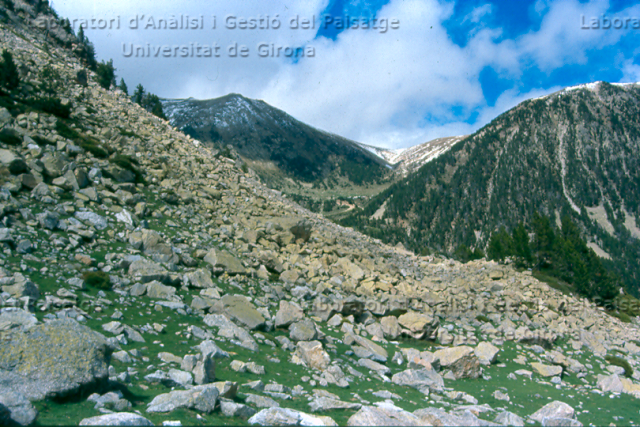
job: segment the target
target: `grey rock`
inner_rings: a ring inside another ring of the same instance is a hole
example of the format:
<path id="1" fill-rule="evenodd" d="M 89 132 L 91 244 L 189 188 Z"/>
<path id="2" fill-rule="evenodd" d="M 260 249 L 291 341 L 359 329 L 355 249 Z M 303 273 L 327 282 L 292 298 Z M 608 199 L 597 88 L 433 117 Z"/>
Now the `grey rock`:
<path id="1" fill-rule="evenodd" d="M 583 424 L 576 420 L 571 418 L 551 417 L 546 417 L 542 419 L 541 424 L 544 427 L 582 427 Z"/>
<path id="2" fill-rule="evenodd" d="M 199 269 L 195 271 L 188 273 L 185 275 L 188 280 L 189 285 L 196 288 L 212 288 L 215 286 L 212 280 L 211 273 L 207 270 L 203 269 Z"/>
<path id="3" fill-rule="evenodd" d="M 370 406 L 364 406 L 355 414 L 351 416 L 347 422 L 347 426 L 421 426 L 425 424 L 419 417 L 389 403 L 383 402 L 378 404 L 378 407 Z"/>
<path id="4" fill-rule="evenodd" d="M 210 353 L 200 361 L 197 362 L 195 367 L 193 371 L 195 382 L 197 384 L 209 384 L 215 380 L 215 362 L 212 355 Z"/>
<path id="5" fill-rule="evenodd" d="M 279 309 L 276 315 L 275 320 L 275 325 L 278 329 L 282 327 L 284 328 L 288 327 L 295 322 L 301 321 L 304 317 L 304 312 L 298 304 L 284 300 L 280 300 Z"/>
<path id="6" fill-rule="evenodd" d="M 375 371 L 381 374 L 385 375 L 391 373 L 391 369 L 386 366 L 369 359 L 359 359 L 358 361 L 358 365 L 373 371 Z"/>
<path id="7" fill-rule="evenodd" d="M 509 411 L 505 411 L 497 415 L 493 422 L 506 426 L 523 427 L 525 424 L 524 420 L 519 416 Z"/>
<path id="8" fill-rule="evenodd" d="M 35 316 L 27 311 L 16 308 L 5 308 L 0 310 L 0 331 L 5 331 L 16 328 L 21 330 L 25 330 L 35 326 L 38 322 Z"/>
<path id="9" fill-rule="evenodd" d="M 441 376 L 434 370 L 421 369 L 417 370 L 408 369 L 393 375 L 392 380 L 394 384 L 412 387 L 428 395 L 429 390 L 434 391 L 442 391 L 444 387 L 444 382 Z"/>
<path id="10" fill-rule="evenodd" d="M 304 320 L 294 323 L 290 326 L 290 339 L 295 342 L 300 341 L 309 341 L 314 340 L 317 336 L 317 332 L 315 324 L 311 319 L 304 319 Z"/>
<path id="11" fill-rule="evenodd" d="M 76 392 L 82 387 L 108 380 L 108 368 L 112 350 L 104 336 L 70 319 L 60 319 L 41 325 L 37 325 L 25 332 L 11 333 L 8 340 L 0 347 L 0 389 L 10 389 L 25 396 L 28 400 L 40 400 L 46 397 L 63 396 Z"/>
<path id="12" fill-rule="evenodd" d="M 134 261 L 129 265 L 128 272 L 129 275 L 137 279 L 142 283 L 147 283 L 155 280 L 166 284 L 171 281 L 169 274 L 165 268 L 154 262 L 144 259 L 139 259 Z"/>
<path id="13" fill-rule="evenodd" d="M 268 397 L 252 394 L 247 394 L 245 401 L 247 403 L 255 406 L 259 408 L 267 408 L 278 407 L 280 406 L 278 402 Z"/>
<path id="14" fill-rule="evenodd" d="M 22 394 L 7 390 L 5 390 L 0 392 L 0 406 L 3 406 L 7 408 L 9 412 L 9 417 L 12 422 L 19 425 L 26 426 L 31 425 L 35 420 L 37 416 L 37 412 L 31 402 L 26 398 Z"/>
<path id="15" fill-rule="evenodd" d="M 313 399 L 309 404 L 312 412 L 320 412 L 336 410 L 356 410 L 361 409 L 362 405 L 358 403 L 354 403 L 344 402 L 333 398 L 325 397 L 320 396 Z"/>
<path id="16" fill-rule="evenodd" d="M 256 410 L 246 405 L 225 400 L 220 400 L 220 410 L 223 415 L 229 417 L 237 417 L 245 420 L 251 417 L 256 414 Z"/>
<path id="17" fill-rule="evenodd" d="M 14 153 L 8 150 L 0 149 L 0 164 L 8 168 L 10 173 L 16 175 L 26 171 L 28 169 L 27 165 L 21 157 Z"/>
<path id="18" fill-rule="evenodd" d="M 621 381 L 618 375 L 615 374 L 610 376 L 605 376 L 600 374 L 597 378 L 597 386 L 604 392 L 622 393 L 624 390 L 624 386 Z"/>
<path id="19" fill-rule="evenodd" d="M 55 230 L 59 225 L 59 216 L 56 214 L 49 211 L 45 211 L 45 212 L 35 215 L 41 227 L 51 230 Z"/>
<path id="20" fill-rule="evenodd" d="M 153 426 L 154 424 L 146 418 L 134 413 L 122 412 L 118 413 L 114 413 L 102 415 L 84 419 L 80 422 L 79 426 Z"/>
<path id="21" fill-rule="evenodd" d="M 206 413 L 211 413 L 215 408 L 219 394 L 218 389 L 213 385 L 201 385 L 193 387 L 189 390 L 179 391 L 173 391 L 169 393 L 156 396 L 148 405 L 147 412 L 159 412 L 163 413 L 172 411 L 179 408 L 192 409 Z"/>
<path id="22" fill-rule="evenodd" d="M 265 409 L 252 416 L 248 421 L 249 424 L 253 425 L 257 424 L 265 426 L 338 426 L 330 417 L 319 417 L 291 409 L 274 407 L 274 408 Z"/>
<path id="23" fill-rule="evenodd" d="M 86 211 L 84 212 L 75 212 L 75 216 L 78 220 L 89 223 L 99 230 L 103 230 L 107 228 L 108 224 L 107 219 L 93 212 Z"/>
<path id="24" fill-rule="evenodd" d="M 210 340 L 206 340 L 201 343 L 198 347 L 204 358 L 211 357 L 215 359 L 220 359 L 230 357 L 228 353 L 220 349 L 214 342 Z"/>
<path id="25" fill-rule="evenodd" d="M 531 419 L 540 423 L 542 423 L 543 418 L 574 418 L 575 412 L 573 408 L 569 405 L 563 402 L 559 401 L 553 401 L 540 409 L 530 416 Z"/>
<path id="26" fill-rule="evenodd" d="M 265 323 L 265 317 L 259 312 L 254 307 L 245 296 L 239 295 L 224 295 L 220 301 L 222 306 L 223 311 L 233 319 L 252 330 L 262 328 Z"/>
<path id="27" fill-rule="evenodd" d="M 146 292 L 148 297 L 153 299 L 170 300 L 174 299 L 177 290 L 173 287 L 164 285 L 158 281 L 154 280 L 146 284 Z"/>

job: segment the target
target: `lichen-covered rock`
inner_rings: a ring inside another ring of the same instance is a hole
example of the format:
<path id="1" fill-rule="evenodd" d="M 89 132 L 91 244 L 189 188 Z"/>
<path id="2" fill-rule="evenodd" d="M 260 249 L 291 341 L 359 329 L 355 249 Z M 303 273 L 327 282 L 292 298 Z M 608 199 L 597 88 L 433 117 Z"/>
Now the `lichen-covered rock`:
<path id="1" fill-rule="evenodd" d="M 9 390 L 22 394 L 30 400 L 39 400 L 46 397 L 63 396 L 71 394 L 82 388 L 107 380 L 110 357 L 113 350 L 104 336 L 70 319 L 53 320 L 47 324 L 37 325 L 25 332 L 7 333 L 0 335 L 0 389 Z"/>
<path id="2" fill-rule="evenodd" d="M 15 424 L 23 426 L 31 425 L 35 420 L 37 416 L 37 412 L 30 401 L 21 394 L 6 389 L 1 391 L 0 392 L 0 407 L 5 407 L 9 413 L 5 420 L 4 420 L 0 409 L 0 425 L 8 425 Z"/>

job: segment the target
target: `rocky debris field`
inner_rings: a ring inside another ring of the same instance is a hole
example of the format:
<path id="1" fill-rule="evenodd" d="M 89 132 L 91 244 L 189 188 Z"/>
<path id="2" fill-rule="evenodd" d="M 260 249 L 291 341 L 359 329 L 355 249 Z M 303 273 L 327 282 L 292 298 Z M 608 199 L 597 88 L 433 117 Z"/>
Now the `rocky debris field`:
<path id="1" fill-rule="evenodd" d="M 464 264 L 434 257 L 419 257 L 334 224 L 304 210 L 257 182 L 255 175 L 233 159 L 213 156 L 196 142 L 130 102 L 124 93 L 99 89 L 91 72 L 87 87 L 75 82 L 82 65 L 67 51 L 48 43 L 28 27 L 0 26 L 0 49 L 10 49 L 23 72 L 22 92 L 36 91 L 47 65 L 60 76 L 59 98 L 73 108 L 69 120 L 34 110 L 15 114 L 0 106 L 0 286 L 0 425 L 194 425 L 217 424 L 305 425 L 627 425 L 639 423 L 640 374 L 634 369 L 640 360 L 640 330 L 637 322 L 623 323 L 584 300 L 562 294 L 527 274 L 483 260 Z"/>

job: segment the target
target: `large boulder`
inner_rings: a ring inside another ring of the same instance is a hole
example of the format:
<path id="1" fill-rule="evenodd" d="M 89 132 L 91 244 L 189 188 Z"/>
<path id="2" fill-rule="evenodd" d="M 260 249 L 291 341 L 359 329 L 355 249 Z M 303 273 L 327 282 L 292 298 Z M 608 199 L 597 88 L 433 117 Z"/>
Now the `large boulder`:
<path id="1" fill-rule="evenodd" d="M 37 318 L 32 314 L 24 310 L 16 308 L 5 308 L 0 310 L 0 332 L 9 330 L 15 328 L 23 330 L 28 329 L 34 326 L 38 323 Z"/>
<path id="2" fill-rule="evenodd" d="M 480 362 L 478 358 L 475 354 L 473 348 L 466 346 L 460 346 L 458 347 L 448 348 L 436 351 L 434 354 L 434 360 L 438 360 L 441 368 L 450 368 L 456 379 L 465 378 L 478 378 L 480 375 Z"/>
<path id="3" fill-rule="evenodd" d="M 215 287 L 215 284 L 213 283 L 211 274 L 209 270 L 203 269 L 198 269 L 185 275 L 188 282 L 189 286 L 196 288 L 202 288 L 206 289 Z"/>
<path id="4" fill-rule="evenodd" d="M 425 394 L 429 394 L 430 390 L 439 392 L 444 389 L 444 382 L 441 376 L 434 369 L 415 369 L 417 370 L 409 369 L 393 375 L 392 380 L 393 383 L 398 385 L 411 387 L 416 389 Z"/>
<path id="5" fill-rule="evenodd" d="M 304 313 L 302 309 L 298 304 L 284 300 L 280 300 L 279 309 L 276 315 L 275 320 L 275 326 L 279 328 L 282 327 L 288 327 L 295 322 L 301 321 L 304 317 Z"/>
<path id="6" fill-rule="evenodd" d="M 474 352 L 476 356 L 479 360 L 482 365 L 488 365 L 492 364 L 495 360 L 499 351 L 501 351 L 497 347 L 487 342 L 482 342 L 475 348 Z"/>
<path id="7" fill-rule="evenodd" d="M 9 412 L 7 419 L 3 421 L 2 419 L 2 415 L 0 415 L 0 425 L 12 425 L 10 424 L 25 426 L 31 425 L 35 420 L 37 416 L 37 412 L 30 401 L 21 394 L 6 390 L 0 391 L 0 407 L 4 406 Z"/>
<path id="8" fill-rule="evenodd" d="M 212 412 L 215 408 L 219 394 L 218 388 L 214 385 L 201 385 L 193 387 L 189 390 L 180 390 L 156 396 L 148 405 L 147 411 L 152 413 L 157 412 L 163 413 L 172 411 L 179 408 L 194 409 L 201 412 L 208 413 Z"/>
<path id="9" fill-rule="evenodd" d="M 378 403 L 378 407 L 372 406 L 363 406 L 358 412 L 351 416 L 347 422 L 347 426 L 420 426 L 427 425 L 419 417 L 396 406 L 386 402 Z"/>
<path id="10" fill-rule="evenodd" d="M 318 341 L 301 341 L 297 343 L 295 355 L 296 354 L 309 368 L 323 370 L 328 368 L 330 361 L 330 357 L 327 352 L 323 348 L 322 344 Z"/>
<path id="11" fill-rule="evenodd" d="M 22 158 L 21 158 L 16 154 L 8 150 L 0 149 L 0 164 L 8 168 L 9 172 L 15 175 L 22 173 L 28 169 L 27 165 Z"/>
<path id="12" fill-rule="evenodd" d="M 542 423 L 544 418 L 564 418 L 573 419 L 575 414 L 575 410 L 569 405 L 563 402 L 559 401 L 553 401 L 540 409 L 530 416 L 531 419 L 539 423 Z"/>
<path id="13" fill-rule="evenodd" d="M 212 249 L 204 256 L 204 261 L 211 265 L 215 273 L 216 272 L 225 272 L 231 275 L 242 275 L 247 273 L 246 269 L 243 265 L 241 261 L 226 251 Z"/>
<path id="14" fill-rule="evenodd" d="M 548 365 L 537 362 L 533 362 L 531 365 L 535 372 L 544 377 L 551 377 L 558 376 L 562 374 L 563 370 L 562 366 L 552 365 Z"/>
<path id="15" fill-rule="evenodd" d="M 114 413 L 102 415 L 84 419 L 80 422 L 79 426 L 153 426 L 154 424 L 147 419 L 135 413 L 122 412 L 120 413 Z"/>
<path id="16" fill-rule="evenodd" d="M 148 297 L 152 299 L 173 300 L 176 296 L 176 289 L 173 287 L 164 285 L 158 281 L 154 280 L 146 285 L 146 292 Z"/>
<path id="17" fill-rule="evenodd" d="M 128 271 L 129 275 L 143 283 L 147 283 L 155 280 L 167 284 L 171 284 L 173 281 L 172 277 L 166 269 L 160 265 L 152 261 L 143 258 L 133 261 L 129 266 Z"/>
<path id="18" fill-rule="evenodd" d="M 233 319 L 244 325 L 252 330 L 262 328 L 265 323 L 265 318 L 253 305 L 247 298 L 241 295 L 225 295 L 220 301 L 223 312 Z"/>
<path id="19" fill-rule="evenodd" d="M 254 425 L 256 424 L 266 426 L 337 426 L 338 424 L 330 418 L 325 416 L 315 416 L 292 409 L 276 407 L 264 409 L 251 417 L 248 421 L 249 424 Z"/>
<path id="20" fill-rule="evenodd" d="M 30 400 L 40 400 L 46 397 L 57 397 L 72 394 L 82 388 L 106 381 L 108 377 L 108 369 L 111 354 L 113 350 L 104 336 L 78 323 L 74 320 L 66 318 L 35 326 L 25 332 L 8 333 L 1 335 L 0 356 L 0 390 L 10 390 L 23 395 Z"/>
<path id="21" fill-rule="evenodd" d="M 437 329 L 439 322 L 438 317 L 432 314 L 423 312 L 419 313 L 414 311 L 410 311 L 398 317 L 398 323 L 409 331 L 414 338 L 421 339 L 430 337 Z"/>

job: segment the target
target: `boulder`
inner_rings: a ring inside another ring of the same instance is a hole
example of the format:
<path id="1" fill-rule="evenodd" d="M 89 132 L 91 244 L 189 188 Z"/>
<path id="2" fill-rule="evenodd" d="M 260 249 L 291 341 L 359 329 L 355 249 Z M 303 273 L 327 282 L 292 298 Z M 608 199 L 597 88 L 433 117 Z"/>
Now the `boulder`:
<path id="1" fill-rule="evenodd" d="M 158 412 L 162 413 L 171 412 L 176 409 L 182 408 L 187 409 L 194 409 L 201 412 L 207 413 L 211 413 L 215 408 L 219 394 L 218 388 L 214 385 L 200 385 L 187 390 L 173 391 L 169 393 L 156 396 L 148 405 L 147 412 Z"/>
<path id="2" fill-rule="evenodd" d="M 148 297 L 152 299 L 171 300 L 175 299 L 176 293 L 176 289 L 170 286 L 164 285 L 156 280 L 154 280 L 146 285 L 146 293 Z"/>
<path id="3" fill-rule="evenodd" d="M 212 288 L 216 285 L 213 283 L 211 274 L 209 270 L 203 269 L 197 269 L 196 271 L 188 273 L 185 275 L 190 286 L 196 288 Z"/>
<path id="4" fill-rule="evenodd" d="M 330 357 L 328 354 L 323 348 L 322 344 L 318 341 L 301 341 L 297 343 L 295 353 L 309 368 L 313 369 L 326 370 L 330 362 Z"/>
<path id="5" fill-rule="evenodd" d="M 560 366 L 554 365 L 547 365 L 537 362 L 532 362 L 531 365 L 534 371 L 540 375 L 544 377 L 553 377 L 561 375 L 564 369 Z"/>
<path id="6" fill-rule="evenodd" d="M 321 396 L 316 396 L 309 404 L 312 412 L 321 412 L 339 410 L 357 410 L 361 408 L 362 404 L 358 403 L 344 402 L 333 398 Z"/>
<path id="7" fill-rule="evenodd" d="M 442 378 L 435 370 L 419 369 L 415 370 L 409 369 L 393 375 L 392 380 L 393 383 L 398 385 L 411 387 L 416 389 L 425 394 L 429 394 L 429 390 L 441 392 L 444 388 L 444 382 Z"/>
<path id="8" fill-rule="evenodd" d="M 358 412 L 351 416 L 347 422 L 347 426 L 420 426 L 427 425 L 418 417 L 390 403 L 384 402 L 378 404 L 378 407 L 372 406 L 363 406 Z"/>
<path id="9" fill-rule="evenodd" d="M 253 305 L 245 296 L 239 295 L 224 295 L 220 301 L 222 305 L 222 310 L 230 317 L 252 330 L 264 327 L 265 319 L 263 315 L 255 309 Z"/>
<path id="10" fill-rule="evenodd" d="M 603 392 L 622 393 L 624 390 L 624 386 L 620 379 L 616 374 L 609 376 L 599 374 L 597 378 L 597 385 Z"/>
<path id="11" fill-rule="evenodd" d="M 575 414 L 574 409 L 569 405 L 563 402 L 559 401 L 553 401 L 540 409 L 530 416 L 531 419 L 541 424 L 544 418 L 566 418 L 573 419 Z"/>
<path id="12" fill-rule="evenodd" d="M 313 224 L 310 220 L 302 219 L 297 224 L 290 228 L 291 233 L 293 234 L 296 240 L 301 240 L 306 243 L 310 238 L 313 231 Z"/>
<path id="13" fill-rule="evenodd" d="M 108 227 L 108 223 L 107 219 L 93 212 L 89 211 L 85 211 L 81 212 L 76 212 L 75 217 L 79 220 L 90 224 L 98 230 L 103 230 Z"/>
<path id="14" fill-rule="evenodd" d="M 128 274 L 142 283 L 147 283 L 155 280 L 163 283 L 168 284 L 172 281 L 171 277 L 165 268 L 158 264 L 149 260 L 141 258 L 134 261 L 129 265 Z"/>
<path id="15" fill-rule="evenodd" d="M 485 342 L 481 342 L 474 350 L 475 355 L 479 360 L 482 365 L 488 365 L 492 364 L 495 360 L 500 350 L 495 346 L 489 343 Z"/>
<path id="16" fill-rule="evenodd" d="M 118 413 L 114 413 L 102 415 L 84 419 L 80 422 L 79 426 L 153 426 L 154 424 L 146 418 L 134 413 L 122 412 Z"/>
<path id="17" fill-rule="evenodd" d="M 6 308 L 0 310 L 0 332 L 16 328 L 20 330 L 25 330 L 35 326 L 38 322 L 36 317 L 28 311 L 16 308 Z"/>
<path id="18" fill-rule="evenodd" d="M 11 174 L 17 175 L 23 172 L 27 171 L 28 167 L 24 160 L 14 153 L 8 150 L 0 149 L 0 163 L 8 169 Z"/>
<path id="19" fill-rule="evenodd" d="M 389 339 L 394 340 L 400 335 L 401 331 L 400 325 L 397 318 L 394 316 L 386 316 L 380 320 L 381 325 L 385 338 Z"/>
<path id="20" fill-rule="evenodd" d="M 10 425 L 11 423 L 23 426 L 29 426 L 34 422 L 37 416 L 37 412 L 31 402 L 26 398 L 22 394 L 7 390 L 0 391 L 0 407 L 4 406 L 9 412 L 7 421 L 2 423 L 2 416 L 0 413 L 0 425 Z"/>
<path id="21" fill-rule="evenodd" d="M 317 332 L 315 323 L 309 319 L 305 319 L 303 320 L 292 324 L 290 328 L 290 339 L 295 342 L 300 341 L 311 341 L 317 338 Z"/>
<path id="22" fill-rule="evenodd" d="M 304 317 L 304 312 L 298 304 L 284 300 L 281 300 L 279 304 L 279 309 L 275 317 L 275 326 L 278 328 L 284 327 L 283 328 L 289 327 L 293 323 L 302 320 Z"/>
<path id="23" fill-rule="evenodd" d="M 480 363 L 478 358 L 475 354 L 473 348 L 466 346 L 458 346 L 460 347 L 455 347 L 439 350 L 434 353 L 434 359 L 439 361 L 440 366 L 443 368 L 450 368 L 456 379 L 465 378 L 478 378 L 480 375 Z"/>
<path id="24" fill-rule="evenodd" d="M 13 391 L 21 394 L 30 400 L 40 400 L 46 397 L 57 397 L 71 394 L 81 389 L 107 380 L 110 357 L 113 350 L 104 336 L 68 318 L 66 318 L 35 326 L 25 332 L 11 333 L 0 348 L 0 389 Z"/>
<path id="25" fill-rule="evenodd" d="M 337 423 L 328 417 L 320 417 L 311 415 L 306 413 L 291 409 L 275 407 L 273 408 L 264 409 L 251 417 L 248 421 L 249 424 L 254 425 L 256 424 L 266 426 L 337 426 Z"/>
<path id="26" fill-rule="evenodd" d="M 412 336 L 417 339 L 429 338 L 437 329 L 439 322 L 437 317 L 428 313 L 419 313 L 414 311 L 410 311 L 398 317 L 398 323 L 405 328 L 409 330 Z"/>
<path id="27" fill-rule="evenodd" d="M 245 420 L 251 417 L 256 414 L 256 410 L 246 405 L 240 403 L 236 403 L 232 401 L 224 400 L 220 400 L 220 411 L 224 416 L 231 417 L 236 417 Z"/>
<path id="28" fill-rule="evenodd" d="M 241 261 L 236 258 L 236 257 L 225 251 L 212 249 L 204 256 L 204 261 L 211 265 L 214 271 L 218 271 L 225 272 L 231 275 L 240 275 L 248 273 Z"/>

